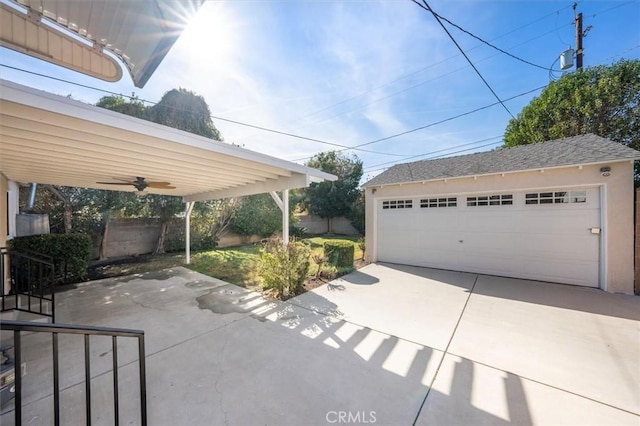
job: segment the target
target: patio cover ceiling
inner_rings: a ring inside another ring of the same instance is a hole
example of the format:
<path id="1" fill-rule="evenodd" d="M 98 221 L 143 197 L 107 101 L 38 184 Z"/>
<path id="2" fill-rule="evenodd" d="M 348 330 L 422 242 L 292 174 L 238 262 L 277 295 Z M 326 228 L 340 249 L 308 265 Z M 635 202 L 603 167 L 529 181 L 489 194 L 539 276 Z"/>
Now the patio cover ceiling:
<path id="1" fill-rule="evenodd" d="M 103 185 L 96 182 L 119 182 L 115 179 L 132 180 L 139 175 L 150 181 L 168 181 L 177 189 L 163 189 L 147 188 L 144 192 L 182 196 L 185 202 L 224 198 L 304 187 L 311 183 L 338 179 L 331 174 L 235 146 L 118 113 L 6 81 L 0 79 L 0 173 L 10 180 L 23 183 L 31 182 L 112 190 L 128 189 L 128 187 Z"/>
<path id="2" fill-rule="evenodd" d="M 121 65 L 114 58 L 118 58 L 125 64 L 131 75 L 135 86 L 143 87 L 180 35 L 190 19 L 205 0 L 96 0 L 92 1 L 28 0 L 13 0 L 11 5 L 0 3 L 0 45 L 52 63 L 108 81 L 118 81 L 122 75 Z"/>

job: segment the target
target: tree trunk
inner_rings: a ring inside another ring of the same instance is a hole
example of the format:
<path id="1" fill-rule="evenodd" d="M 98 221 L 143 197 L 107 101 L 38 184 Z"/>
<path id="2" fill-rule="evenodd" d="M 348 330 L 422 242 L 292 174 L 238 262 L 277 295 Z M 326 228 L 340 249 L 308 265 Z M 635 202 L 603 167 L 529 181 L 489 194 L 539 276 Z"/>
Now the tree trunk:
<path id="1" fill-rule="evenodd" d="M 103 216 L 104 224 L 101 241 L 99 252 L 99 260 L 105 260 L 108 258 L 107 255 L 108 235 L 109 229 L 110 211 L 107 211 Z"/>
<path id="2" fill-rule="evenodd" d="M 59 190 L 52 185 L 46 185 L 45 187 L 59 199 L 63 202 L 64 208 L 63 221 L 65 233 L 71 233 L 72 229 L 72 225 L 73 209 L 69 198 L 65 197 Z"/>
<path id="3" fill-rule="evenodd" d="M 65 203 L 64 208 L 63 220 L 65 233 L 71 233 L 72 229 L 72 217 L 73 213 L 71 205 L 67 203 Z"/>
<path id="4" fill-rule="evenodd" d="M 332 234 L 333 232 L 332 225 L 333 225 L 331 217 L 327 217 L 328 224 L 327 227 L 327 233 Z"/>
<path id="5" fill-rule="evenodd" d="M 154 252 L 154 254 L 160 254 L 165 253 L 165 239 L 167 232 L 169 223 L 167 222 L 162 222 L 161 227 L 160 235 L 158 241 L 157 246 Z"/>

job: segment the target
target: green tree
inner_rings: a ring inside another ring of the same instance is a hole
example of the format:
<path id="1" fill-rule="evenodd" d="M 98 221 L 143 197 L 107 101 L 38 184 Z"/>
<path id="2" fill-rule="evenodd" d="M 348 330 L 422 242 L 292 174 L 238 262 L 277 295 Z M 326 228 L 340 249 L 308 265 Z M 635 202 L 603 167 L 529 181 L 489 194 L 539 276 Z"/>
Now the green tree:
<path id="1" fill-rule="evenodd" d="M 548 85 L 537 98 L 524 108 L 516 118 L 510 121 L 505 131 L 504 140 L 507 147 L 532 143 L 588 133 L 593 133 L 636 149 L 640 149 L 640 60 L 622 60 L 612 65 L 592 67 L 566 75 Z M 636 184 L 640 183 L 638 165 L 636 165 Z"/>
<path id="2" fill-rule="evenodd" d="M 106 96 L 101 98 L 96 105 L 97 106 L 131 116 L 144 119 L 148 108 L 138 99 L 134 92 L 129 100 L 119 95 L 113 96 Z"/>
<path id="3" fill-rule="evenodd" d="M 247 196 L 241 198 L 233 220 L 233 230 L 240 235 L 257 235 L 263 237 L 268 237 L 282 229 L 282 215 L 281 211 L 269 194 L 258 194 Z"/>
<path id="4" fill-rule="evenodd" d="M 110 219 L 114 217 L 124 217 L 133 216 L 140 213 L 142 206 L 138 198 L 131 192 L 112 191 L 92 189 L 84 189 L 82 193 L 84 207 L 83 214 L 86 218 L 91 218 L 99 229 L 100 240 L 99 257 L 100 260 L 107 259 L 107 248 L 108 244 Z"/>
<path id="5" fill-rule="evenodd" d="M 358 198 L 360 193 L 358 189 L 359 183 L 363 173 L 362 161 L 356 156 L 350 157 L 335 151 L 317 153 L 306 165 L 338 176 L 338 180 L 331 182 L 312 183 L 306 191 L 310 213 L 327 218 L 329 232 L 332 232 L 331 218 L 350 215 L 353 204 Z"/>
<path id="6" fill-rule="evenodd" d="M 222 141 L 222 136 L 212 122 L 210 109 L 203 97 L 183 88 L 167 91 L 158 103 L 151 107 L 146 107 L 135 95 L 128 101 L 120 96 L 110 96 L 104 97 L 98 102 L 98 106 L 189 132 L 215 140 Z M 162 195 L 149 194 L 146 198 L 148 205 L 148 214 L 161 219 L 161 231 L 156 248 L 154 253 L 164 253 L 167 232 L 170 221 L 185 209 L 181 198 Z"/>
<path id="7" fill-rule="evenodd" d="M 222 141 L 222 136 L 213 123 L 209 107 L 203 97 L 183 88 L 167 91 L 157 104 L 149 108 L 146 112 L 146 118 L 151 121 L 182 130 L 212 139 Z"/>
<path id="8" fill-rule="evenodd" d="M 154 254 L 165 253 L 165 242 L 168 228 L 171 221 L 178 214 L 184 211 L 185 206 L 180 197 L 154 194 L 150 194 L 146 196 L 146 202 L 149 212 L 149 216 L 160 218 L 161 229 L 160 233 Z"/>

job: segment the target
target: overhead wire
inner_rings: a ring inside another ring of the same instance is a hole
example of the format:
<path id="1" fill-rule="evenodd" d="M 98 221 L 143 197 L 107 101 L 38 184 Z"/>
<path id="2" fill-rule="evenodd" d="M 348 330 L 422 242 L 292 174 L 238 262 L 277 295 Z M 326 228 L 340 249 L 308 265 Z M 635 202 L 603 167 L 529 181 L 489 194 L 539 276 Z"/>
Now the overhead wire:
<path id="1" fill-rule="evenodd" d="M 519 57 L 505 50 L 500 48 L 469 31 L 456 24 L 455 23 L 432 10 L 431 9 L 431 13 L 438 18 L 446 22 L 464 33 L 486 45 L 514 59 L 537 68 L 547 71 L 548 68 L 534 63 Z"/>
<path id="2" fill-rule="evenodd" d="M 355 150 L 377 154 L 386 155 L 390 155 L 404 157 L 405 155 L 396 153 L 392 154 L 362 149 L 362 147 L 391 139 L 408 134 L 450 121 L 490 108 L 500 103 L 496 102 L 469 111 L 434 122 L 392 135 L 370 141 L 360 144 L 352 146 L 343 145 L 314 138 L 294 134 L 238 121 L 215 116 L 211 113 L 210 118 L 237 124 L 296 138 L 329 145 L 341 148 L 339 151 Z M 56 77 L 54 77 L 4 64 L 0 64 L 0 66 L 42 77 L 47 78 L 101 92 L 136 100 L 153 105 L 158 104 L 155 102 L 129 95 L 125 95 L 96 87 L 74 82 Z M 505 99 L 506 102 L 526 95 L 542 89 L 547 86 L 541 86 Z M 301 161 L 312 157 L 298 159 L 291 161 Z M 181 108 L 171 107 L 176 110 L 187 111 Z"/>
<path id="3" fill-rule="evenodd" d="M 479 140 L 458 145 L 452 146 L 434 151 L 429 152 L 405 157 L 398 161 L 405 161 L 430 155 L 444 152 L 459 148 L 486 142 L 498 138 L 502 139 L 502 135 L 498 135 L 496 136 Z M 370 171 L 381 170 L 379 169 L 374 169 L 374 168 L 391 164 L 396 164 L 396 161 L 389 161 L 372 165 L 366 168 L 365 171 Z M 502 141 L 494 142 L 491 144 L 494 144 Z M 449 155 L 449 153 L 445 155 Z"/>
<path id="4" fill-rule="evenodd" d="M 387 87 L 397 82 L 408 78 L 429 69 L 453 59 L 459 56 L 459 54 L 444 59 L 398 77 L 386 83 L 372 88 L 353 96 L 335 103 L 310 112 L 300 118 L 300 119 L 310 117 L 318 114 L 319 113 L 363 96 L 374 91 Z M 513 29 L 502 34 L 490 40 L 493 41 L 497 40 L 535 24 L 555 14 L 559 14 L 562 10 L 573 7 L 571 5 L 567 5 L 527 23 L 519 25 Z M 478 48 L 482 45 L 477 45 L 467 49 L 470 51 Z M 585 0 L 576 1 L 577 5 L 581 3 Z M 530 41 L 535 39 L 538 37 L 527 40 Z M 556 21 L 556 32 L 557 30 L 557 23 Z"/>
<path id="5" fill-rule="evenodd" d="M 513 117 L 503 101 L 494 93 L 498 102 L 475 109 L 464 113 L 393 135 L 378 139 L 354 146 L 349 146 L 281 131 L 265 127 L 212 115 L 210 118 L 281 135 L 319 143 L 341 148 L 339 151 L 354 150 L 381 155 L 401 156 L 405 156 L 401 154 L 372 151 L 363 149 L 360 147 L 380 142 L 404 135 L 455 119 L 501 104 L 509 113 Z M 30 71 L 4 64 L 0 64 L 0 66 L 50 79 L 109 94 L 134 99 L 134 97 L 111 91 L 51 76 Z M 626 5 L 634 3 L 634 0 L 623 3 L 592 14 L 592 17 L 599 15 Z M 508 101 L 544 88 L 546 86 L 542 86 L 537 88 L 503 100 Z M 437 20 L 439 15 L 429 8 L 426 8 L 415 0 L 411 1 L 428 11 L 433 13 Z M 561 8 L 530 23 L 524 26 L 531 25 L 563 9 Z M 459 46 L 456 41 L 452 38 L 454 42 L 473 68 L 477 71 L 474 65 L 469 60 L 465 53 Z M 505 36 L 522 28 L 521 26 L 494 39 L 494 40 Z M 135 98 L 143 102 L 152 105 L 157 104 L 155 102 L 143 99 Z M 413 75 L 432 66 L 430 66 L 410 74 L 406 76 Z M 448 34 L 449 33 L 442 23 L 438 21 Z M 390 84 L 406 77 L 402 77 L 387 84 Z M 636 46 L 627 51 L 637 49 L 640 46 Z M 480 39 L 483 43 L 490 44 Z"/>
<path id="6" fill-rule="evenodd" d="M 366 146 L 408 134 L 450 121 L 499 105 L 501 102 L 494 102 L 494 103 L 479 107 L 472 110 L 449 117 L 421 126 L 405 131 L 381 138 L 353 146 L 359 148 L 363 146 Z M 518 94 L 505 99 L 504 102 L 509 101 L 532 93 L 541 90 L 547 86 L 544 85 Z M 301 161 L 312 157 L 305 157 L 293 160 L 294 161 Z"/>
<path id="7" fill-rule="evenodd" d="M 510 116 L 515 119 L 515 117 L 480 72 L 475 65 L 470 59 L 466 53 L 445 26 L 437 14 L 428 4 L 426 0 L 422 0 L 422 5 L 416 0 L 410 0 L 414 3 L 425 10 L 431 13 L 439 24 L 447 34 L 452 41 L 486 86 L 491 92 Z"/>
<path id="8" fill-rule="evenodd" d="M 313 111 L 297 118 L 298 121 L 313 116 L 330 109 L 362 97 L 368 94 L 392 85 L 395 83 L 425 71 L 436 66 L 457 58 L 461 54 L 456 54 L 417 70 L 410 72 L 381 85 L 377 86 L 338 102 Z M 425 80 L 371 101 L 331 115 L 319 121 L 298 126 L 290 130 L 291 132 L 307 127 L 312 124 L 319 124 L 348 113 L 365 107 L 403 93 L 428 83 L 447 76 L 466 68 L 467 67 L 461 67 L 441 75 Z M 527 23 L 523 24 L 490 40 L 495 41 L 513 33 L 535 24 L 565 9 L 573 7 L 571 5 L 567 5 Z M 511 47 L 514 48 L 535 40 L 559 29 L 556 22 L 556 29 L 526 40 Z M 495 54 L 476 61 L 479 62 L 498 56 Z M 470 51 L 481 47 L 481 43 L 468 49 Z M 256 134 L 246 136 L 241 139 L 252 138 Z M 561 27 L 573 25 L 573 21 Z M 581 3 L 585 0 L 579 0 L 577 4 Z"/>
<path id="9" fill-rule="evenodd" d="M 501 139 L 500 141 L 490 143 L 482 145 L 451 152 L 436 156 L 427 158 L 424 160 L 430 160 L 447 157 L 452 155 L 488 147 L 504 143 Z M 378 171 L 387 169 L 389 167 L 382 167 L 382 168 L 370 170 L 368 169 L 364 171 L 368 173 L 372 173 Z"/>
<path id="10" fill-rule="evenodd" d="M 345 150 L 352 149 L 375 154 L 397 156 L 403 156 L 402 154 L 381 152 L 349 147 L 345 145 L 304 136 L 298 135 L 269 128 L 248 123 L 221 117 L 210 114 L 210 118 L 214 119 L 264 131 L 308 141 L 315 142 L 345 149 Z M 131 100 L 135 99 L 144 103 L 151 105 L 155 105 L 158 103 L 129 95 L 125 95 L 96 87 L 74 82 L 64 79 L 43 74 L 4 64 L 0 64 L 3 67 L 26 73 L 85 88 L 105 93 L 116 96 L 127 98 Z M 170 106 L 173 109 L 188 112 L 192 112 L 184 109 Z"/>

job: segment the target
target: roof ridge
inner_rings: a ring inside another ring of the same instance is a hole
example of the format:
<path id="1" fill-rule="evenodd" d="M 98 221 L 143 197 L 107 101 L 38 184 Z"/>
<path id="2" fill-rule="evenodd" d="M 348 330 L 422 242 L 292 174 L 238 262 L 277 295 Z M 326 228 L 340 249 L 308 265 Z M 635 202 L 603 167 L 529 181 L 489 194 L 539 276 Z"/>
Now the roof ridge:
<path id="1" fill-rule="evenodd" d="M 366 182 L 363 186 L 403 183 L 467 176 L 492 174 L 544 168 L 598 163 L 623 160 L 633 160 L 640 159 L 640 152 L 627 146 L 592 133 L 572 136 L 557 139 L 474 153 L 434 159 L 426 159 L 407 163 L 397 164 Z"/>

